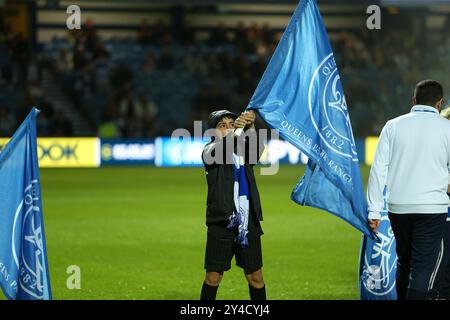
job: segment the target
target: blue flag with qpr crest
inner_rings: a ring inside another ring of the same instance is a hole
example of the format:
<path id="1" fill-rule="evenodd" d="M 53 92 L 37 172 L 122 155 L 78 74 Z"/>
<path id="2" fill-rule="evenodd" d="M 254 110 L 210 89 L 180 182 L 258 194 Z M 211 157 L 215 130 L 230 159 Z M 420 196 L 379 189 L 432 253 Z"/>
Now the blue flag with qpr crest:
<path id="1" fill-rule="evenodd" d="M 309 157 L 306 173 L 292 192 L 291 199 L 301 205 L 310 206 L 325 210 L 343 219 L 371 238 L 375 238 L 367 224 L 367 208 L 356 149 L 346 102 L 338 70 L 319 10 L 314 0 L 302 0 L 296 9 L 290 22 L 247 108 L 256 110 L 269 126 L 279 130 L 279 135 L 298 148 Z"/>
<path id="2" fill-rule="evenodd" d="M 0 285 L 7 299 L 28 300 L 50 300 L 51 296 L 43 218 L 37 152 L 36 117 L 39 112 L 35 107 L 30 113 L 0 154 Z"/>
<path id="3" fill-rule="evenodd" d="M 396 285 L 397 258 L 396 249 L 396 243 L 394 235 L 388 215 L 387 202 L 387 189 L 386 186 L 383 193 L 384 199 L 384 207 L 381 213 L 381 222 L 377 234 L 380 241 L 374 241 L 363 235 L 360 257 L 359 280 L 360 296 L 361 300 L 397 300 Z"/>

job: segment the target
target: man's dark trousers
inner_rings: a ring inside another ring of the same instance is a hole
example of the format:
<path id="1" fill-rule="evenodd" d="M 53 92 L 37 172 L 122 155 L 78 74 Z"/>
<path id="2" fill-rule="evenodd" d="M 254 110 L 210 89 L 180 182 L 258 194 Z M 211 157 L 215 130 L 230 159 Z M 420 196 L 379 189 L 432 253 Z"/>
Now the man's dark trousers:
<path id="1" fill-rule="evenodd" d="M 440 266 L 432 292 L 432 296 L 434 299 L 445 300 L 450 300 L 450 214 L 448 214 L 446 223 L 445 228 L 443 240 L 443 248 L 442 252 L 438 258 L 441 262 Z"/>
<path id="2" fill-rule="evenodd" d="M 447 213 L 437 214 L 399 214 L 389 213 L 389 217 L 395 237 L 397 245 L 396 249 L 398 258 L 396 283 L 397 295 L 399 300 L 424 300 L 429 298 L 429 292 L 433 285 L 439 266 L 439 261 L 438 257 L 441 248 L 446 219 Z"/>

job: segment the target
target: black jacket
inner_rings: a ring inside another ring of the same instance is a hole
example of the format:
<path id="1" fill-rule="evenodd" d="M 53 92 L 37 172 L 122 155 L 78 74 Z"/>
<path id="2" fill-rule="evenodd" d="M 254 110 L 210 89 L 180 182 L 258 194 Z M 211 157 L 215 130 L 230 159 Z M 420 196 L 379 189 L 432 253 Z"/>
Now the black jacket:
<path id="1" fill-rule="evenodd" d="M 203 150 L 202 157 L 205 168 L 208 187 L 206 218 L 206 225 L 216 224 L 228 221 L 231 214 L 235 211 L 234 198 L 234 174 L 232 158 L 233 151 L 227 152 L 226 144 L 226 140 L 231 140 L 229 136 L 224 138 L 208 143 Z M 257 163 L 264 149 L 264 139 L 259 138 L 256 130 L 246 130 L 247 135 L 254 134 L 253 138 L 245 137 L 235 137 L 235 145 L 234 152 L 239 155 L 243 153 L 240 151 L 245 149 L 245 171 L 249 186 L 250 200 L 250 212 L 256 220 L 263 221 L 260 199 L 253 170 L 253 166 Z M 217 157 L 222 161 L 216 161 L 212 162 L 211 160 L 219 151 L 217 150 L 222 150 L 222 154 Z M 254 146 L 250 149 L 250 143 Z"/>

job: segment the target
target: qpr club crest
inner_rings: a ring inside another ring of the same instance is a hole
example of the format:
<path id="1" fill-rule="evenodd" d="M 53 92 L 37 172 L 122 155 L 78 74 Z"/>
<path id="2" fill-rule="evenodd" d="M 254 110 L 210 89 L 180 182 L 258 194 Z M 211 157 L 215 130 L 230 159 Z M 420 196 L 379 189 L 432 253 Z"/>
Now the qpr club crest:
<path id="1" fill-rule="evenodd" d="M 308 93 L 308 102 L 310 117 L 313 124 L 323 143 L 331 151 L 342 157 L 350 158 L 354 161 L 358 161 L 355 142 L 353 138 L 352 130 L 347 105 L 342 86 L 337 66 L 332 52 L 324 58 L 316 69 L 311 80 Z M 313 106 L 315 100 L 319 105 Z"/>
<path id="2" fill-rule="evenodd" d="M 366 250 L 363 256 L 364 262 L 361 278 L 361 284 L 369 293 L 375 296 L 386 296 L 389 294 L 395 294 L 392 292 L 395 288 L 396 280 L 396 274 L 397 258 L 395 250 L 396 246 L 394 234 L 387 214 L 383 214 L 380 227 L 377 235 L 381 241 L 380 243 L 373 241 L 368 241 Z"/>
<path id="3" fill-rule="evenodd" d="M 42 223 L 40 213 L 39 202 L 40 198 L 38 180 L 33 180 L 24 190 L 23 198 L 18 207 L 15 214 L 12 237 L 12 252 L 15 263 L 19 271 L 19 282 L 15 290 L 19 292 L 22 291 L 36 299 L 44 299 L 44 267 L 43 236 Z"/>

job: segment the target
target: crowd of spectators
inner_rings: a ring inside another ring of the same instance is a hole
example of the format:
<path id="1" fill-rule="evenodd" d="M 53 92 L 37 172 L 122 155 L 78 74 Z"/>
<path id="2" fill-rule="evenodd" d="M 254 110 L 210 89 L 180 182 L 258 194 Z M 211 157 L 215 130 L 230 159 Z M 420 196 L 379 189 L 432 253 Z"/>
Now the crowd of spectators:
<path id="1" fill-rule="evenodd" d="M 69 136 L 73 135 L 72 124 L 61 111 L 56 111 L 53 105 L 49 102 L 47 94 L 43 89 L 41 85 L 42 81 L 42 65 L 38 53 L 34 52 L 31 47 L 30 42 L 23 34 L 13 31 L 10 25 L 6 24 L 0 15 L 0 136 L 5 137 L 10 137 L 15 131 L 30 111 L 32 106 L 38 107 L 42 112 L 37 121 L 39 136 Z"/>
<path id="2" fill-rule="evenodd" d="M 170 134 L 173 129 L 178 126 L 190 128 L 195 120 L 204 120 L 213 108 L 227 108 L 238 112 L 244 108 L 266 66 L 267 63 L 277 44 L 279 35 L 267 25 L 261 27 L 256 24 L 249 27 L 240 24 L 233 30 L 226 29 L 222 24 L 213 30 L 210 35 L 203 39 L 196 37 L 194 30 L 187 26 L 174 34 L 162 20 L 151 26 L 144 20 L 140 26 L 136 39 L 103 41 L 97 34 L 91 20 L 83 29 L 71 33 L 73 45 L 60 47 L 58 54 L 51 58 L 54 72 L 61 78 L 66 90 L 80 108 L 98 129 L 100 135 L 131 138 Z M 137 56 L 130 54 L 139 45 Z M 172 117 L 166 117 L 170 113 Z"/>
<path id="3" fill-rule="evenodd" d="M 266 25 L 240 23 L 231 29 L 220 24 L 208 32 L 196 30 L 188 25 L 174 28 L 161 20 L 153 24 L 143 20 L 134 39 L 101 39 L 92 21 L 88 21 L 81 30 L 70 31 L 70 39 L 56 39 L 44 51 L 45 65 L 50 66 L 64 88 L 99 135 L 105 137 L 142 138 L 170 135 L 173 130 L 179 127 L 191 129 L 195 120 L 204 120 L 213 109 L 224 108 L 239 112 L 244 109 L 252 95 L 283 33 Z M 411 105 L 412 90 L 416 82 L 425 78 L 437 78 L 449 89 L 448 76 L 450 69 L 447 59 L 450 53 L 450 39 L 445 31 L 429 31 L 407 24 L 403 27 L 372 31 L 365 29 L 330 32 L 330 37 L 342 80 L 355 136 L 360 137 L 378 134 L 386 121 L 408 111 Z M 42 65 L 23 49 L 14 49 L 21 52 L 9 56 L 28 62 L 27 73 L 20 68 L 16 71 L 17 77 L 15 84 L 25 83 L 24 105 L 28 107 L 39 91 L 39 71 L 29 71 Z M 45 133 L 51 135 L 58 131 L 60 124 L 58 113 L 54 112 Z M 6 111 L 0 111 L 3 119 L 14 118 Z M 8 120 L 1 126 L 12 127 L 13 120 Z M 37 97 L 45 100 L 39 104 L 46 106 L 44 92 Z M 17 62 L 22 68 L 25 63 Z"/>
<path id="4" fill-rule="evenodd" d="M 175 31 L 161 20 L 153 24 L 143 21 L 135 39 L 104 41 L 98 36 L 91 21 L 82 31 L 73 33 L 73 49 L 62 48 L 55 62 L 57 72 L 69 74 L 69 90 L 80 105 L 87 104 L 86 113 L 95 115 L 94 123 L 102 134 L 120 137 L 152 137 L 158 135 L 170 135 L 171 131 L 178 127 L 192 128 L 193 120 L 204 120 L 213 109 L 224 108 L 239 112 L 245 108 L 261 77 L 282 33 L 266 25 L 240 23 L 232 29 L 220 24 L 208 33 L 199 33 L 186 24 Z M 408 111 L 413 85 L 421 79 L 430 77 L 445 80 L 444 74 L 450 70 L 446 58 L 450 49 L 450 42 L 445 32 L 425 39 L 412 25 L 404 28 L 395 28 L 391 31 L 370 31 L 366 29 L 339 32 L 334 31 L 330 37 L 346 95 L 355 136 L 377 135 L 387 120 Z M 141 47 L 133 57 L 126 51 L 122 60 L 114 58 L 120 50 L 133 51 L 136 46 Z M 436 51 L 430 51 L 424 43 L 436 40 Z M 165 82 L 167 74 L 176 79 Z M 178 78 L 184 78 L 188 79 L 184 83 Z M 123 46 L 114 46 L 118 41 Z"/>

